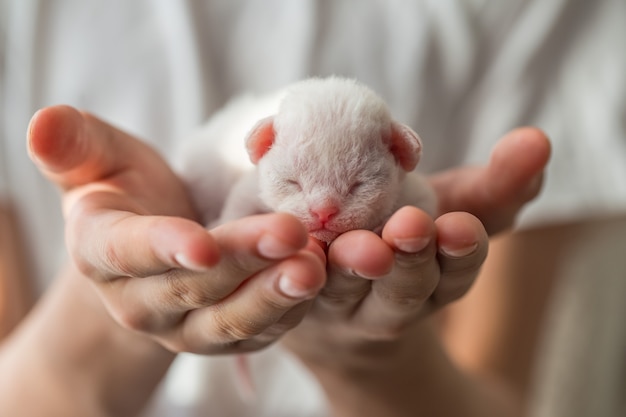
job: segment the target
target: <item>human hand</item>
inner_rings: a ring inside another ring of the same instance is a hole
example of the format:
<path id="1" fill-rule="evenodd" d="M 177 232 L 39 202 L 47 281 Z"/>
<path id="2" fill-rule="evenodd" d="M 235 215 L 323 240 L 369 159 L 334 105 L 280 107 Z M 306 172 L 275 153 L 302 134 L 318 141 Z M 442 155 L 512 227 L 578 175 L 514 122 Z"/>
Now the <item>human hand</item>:
<path id="1" fill-rule="evenodd" d="M 392 216 L 385 226 L 381 237 L 363 230 L 345 233 L 335 240 L 328 250 L 328 282 L 316 299 L 308 318 L 286 338 L 287 345 L 307 363 L 342 368 L 351 363 L 362 360 L 364 351 L 376 355 L 376 360 L 400 360 L 395 351 L 420 328 L 421 319 L 464 295 L 472 285 L 487 254 L 488 236 L 511 226 L 516 214 L 524 204 L 534 198 L 539 191 L 544 168 L 549 158 L 550 146 L 544 134 L 536 129 L 524 128 L 510 132 L 497 145 L 488 164 L 483 167 L 462 168 L 443 172 L 432 177 L 432 182 L 439 199 L 441 214 L 435 221 L 419 209 L 408 207 L 402 208 Z M 363 347 L 377 345 L 374 352 Z"/>
<path id="2" fill-rule="evenodd" d="M 90 115 L 65 106 L 42 109 L 32 118 L 27 140 L 31 157 L 45 176 L 61 188 L 69 252 L 78 267 L 93 282 L 110 314 L 123 326 L 147 334 L 171 350 L 204 353 L 240 352 L 258 349 L 270 343 L 301 320 L 312 298 L 325 282 L 324 255 L 316 245 L 310 243 L 305 228 L 293 217 L 281 214 L 251 217 L 223 225 L 209 232 L 195 221 L 196 216 L 183 185 L 164 160 L 146 144 Z"/>
<path id="3" fill-rule="evenodd" d="M 549 140 L 541 130 L 529 126 L 513 130 L 505 135 L 494 148 L 487 166 L 467 166 L 449 170 L 434 175 L 429 179 L 438 197 L 440 214 L 458 211 L 465 211 L 473 214 L 481 221 L 488 233 L 492 235 L 511 227 L 520 209 L 536 197 L 541 189 L 545 168 L 550 158 L 551 148 Z"/>

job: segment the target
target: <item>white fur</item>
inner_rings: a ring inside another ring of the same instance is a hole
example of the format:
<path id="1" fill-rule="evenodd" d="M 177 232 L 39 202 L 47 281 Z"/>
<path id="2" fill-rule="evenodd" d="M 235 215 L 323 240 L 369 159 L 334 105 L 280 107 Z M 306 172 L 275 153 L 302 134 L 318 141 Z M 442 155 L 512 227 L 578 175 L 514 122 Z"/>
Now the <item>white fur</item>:
<path id="1" fill-rule="evenodd" d="M 255 170 L 244 147 L 244 138 L 258 120 L 276 113 L 285 91 L 279 91 L 263 96 L 248 94 L 236 97 L 214 115 L 190 137 L 183 141 L 175 153 L 173 165 L 186 184 L 205 225 L 215 223 L 218 217 L 222 214 L 227 198 L 243 175 Z M 245 212 L 250 215 L 257 210 Z M 234 214 L 230 218 L 235 218 Z"/>
<path id="2" fill-rule="evenodd" d="M 219 152 L 217 138 L 230 136 L 213 127 L 233 123 L 241 130 L 242 124 L 236 121 L 253 114 L 258 119 L 273 114 L 274 141 L 258 162 L 258 169 L 243 176 L 232 188 L 223 208 L 220 222 L 247 215 L 269 211 L 289 212 L 299 218 L 314 237 L 329 242 L 345 231 L 356 229 L 376 229 L 381 227 L 391 214 L 401 206 L 408 204 L 419 206 L 434 216 L 436 207 L 434 194 L 425 181 L 416 172 L 406 173 L 390 149 L 390 139 L 393 121 L 385 102 L 369 89 L 353 80 L 332 77 L 323 79 L 310 79 L 294 84 L 268 100 L 256 100 L 260 106 L 251 106 L 249 101 L 237 108 L 230 105 L 229 113 L 209 122 L 209 128 L 205 128 L 204 144 L 210 143 L 212 152 Z M 311 212 L 330 205 L 338 211 L 324 224 Z M 191 191 L 196 194 L 196 201 L 222 199 L 208 193 L 208 189 L 192 184 Z M 185 174 L 186 178 L 209 178 L 215 176 L 210 165 L 203 163 L 203 173 Z M 244 137 L 229 139 L 238 140 L 242 150 L 244 146 Z M 221 149 L 233 143 L 221 141 Z M 207 221 L 211 221 L 214 213 L 208 213 Z M 231 117 L 240 113 L 236 120 Z"/>

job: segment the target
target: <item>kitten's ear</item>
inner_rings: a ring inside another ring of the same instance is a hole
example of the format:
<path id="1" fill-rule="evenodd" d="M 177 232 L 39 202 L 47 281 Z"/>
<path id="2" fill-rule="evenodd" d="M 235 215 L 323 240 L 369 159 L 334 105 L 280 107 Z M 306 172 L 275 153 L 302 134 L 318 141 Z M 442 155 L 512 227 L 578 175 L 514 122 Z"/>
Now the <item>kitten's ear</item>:
<path id="1" fill-rule="evenodd" d="M 245 140 L 245 144 L 251 161 L 255 164 L 260 160 L 271 147 L 274 141 L 275 133 L 273 124 L 274 120 L 274 116 L 269 116 L 259 121 L 251 130 Z"/>
<path id="2" fill-rule="evenodd" d="M 421 140 L 417 134 L 408 126 L 393 120 L 391 127 L 390 150 L 401 167 L 406 171 L 412 171 L 417 165 L 421 155 L 422 145 Z"/>

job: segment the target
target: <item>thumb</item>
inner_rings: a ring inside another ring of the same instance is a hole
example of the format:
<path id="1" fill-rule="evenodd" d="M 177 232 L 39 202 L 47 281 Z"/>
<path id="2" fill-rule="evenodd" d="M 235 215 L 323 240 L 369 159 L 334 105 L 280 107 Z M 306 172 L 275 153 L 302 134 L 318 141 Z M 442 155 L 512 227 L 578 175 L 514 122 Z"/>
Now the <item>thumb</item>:
<path id="1" fill-rule="evenodd" d="M 71 107 L 61 105 L 44 108 L 35 113 L 30 122 L 27 137 L 29 156 L 47 178 L 59 186 L 66 190 L 111 176 L 125 169 L 140 149 L 142 153 L 153 151 L 140 141 L 87 113 L 81 112 Z"/>
<path id="2" fill-rule="evenodd" d="M 551 147 L 548 138 L 540 129 L 526 127 L 513 130 L 504 136 L 494 148 L 489 162 L 486 166 L 464 167 L 443 172 L 431 177 L 431 182 L 438 195 L 441 213 L 456 211 L 467 211 L 478 217 L 491 235 L 511 226 L 519 210 L 539 193 L 545 169 L 550 157 Z"/>

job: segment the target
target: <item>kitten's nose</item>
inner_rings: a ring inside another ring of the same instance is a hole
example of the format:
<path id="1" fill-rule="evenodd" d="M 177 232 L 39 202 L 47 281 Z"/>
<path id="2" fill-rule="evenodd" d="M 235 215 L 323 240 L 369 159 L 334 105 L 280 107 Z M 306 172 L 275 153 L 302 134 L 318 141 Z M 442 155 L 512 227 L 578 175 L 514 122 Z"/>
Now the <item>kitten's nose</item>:
<path id="1" fill-rule="evenodd" d="M 327 223 L 339 210 L 335 205 L 330 204 L 316 207 L 310 209 L 311 214 L 318 219 L 323 223 Z"/>

